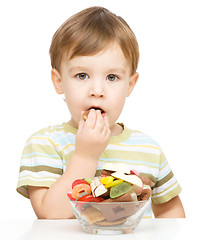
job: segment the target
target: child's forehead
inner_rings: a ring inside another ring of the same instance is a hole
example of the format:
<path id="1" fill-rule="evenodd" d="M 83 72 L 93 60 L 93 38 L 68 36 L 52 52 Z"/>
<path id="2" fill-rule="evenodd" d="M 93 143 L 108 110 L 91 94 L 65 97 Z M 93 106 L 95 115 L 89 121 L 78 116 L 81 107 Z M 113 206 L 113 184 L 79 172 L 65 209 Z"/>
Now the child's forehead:
<path id="1" fill-rule="evenodd" d="M 118 43 L 115 42 L 108 44 L 106 47 L 94 53 L 82 55 L 72 53 L 71 49 L 70 51 L 63 54 L 62 61 L 63 62 L 67 63 L 71 62 L 75 62 L 84 61 L 84 63 L 86 59 L 90 59 L 95 60 L 96 58 L 99 62 L 99 58 L 100 60 L 103 58 L 110 58 L 115 61 L 117 60 L 116 58 L 118 57 L 120 62 L 120 60 L 124 61 L 128 61 L 127 60 L 121 48 Z M 114 58 L 116 59 L 113 59 Z"/>
<path id="2" fill-rule="evenodd" d="M 87 67 L 93 66 L 97 64 L 102 64 L 99 66 L 101 69 L 101 65 L 113 69 L 118 69 L 122 72 L 126 72 L 125 71 L 129 64 L 121 48 L 117 43 L 114 43 L 109 45 L 105 48 L 93 54 L 87 55 L 76 55 L 71 58 L 67 55 L 69 54 L 64 55 L 62 62 L 63 67 L 67 67 L 72 69 L 76 69 L 78 70 Z"/>

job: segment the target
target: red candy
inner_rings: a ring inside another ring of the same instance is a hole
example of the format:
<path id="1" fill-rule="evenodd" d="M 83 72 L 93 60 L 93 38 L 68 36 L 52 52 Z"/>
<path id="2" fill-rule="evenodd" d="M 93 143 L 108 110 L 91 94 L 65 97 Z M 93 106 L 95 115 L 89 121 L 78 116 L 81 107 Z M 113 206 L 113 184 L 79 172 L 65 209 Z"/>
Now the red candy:
<path id="1" fill-rule="evenodd" d="M 104 199 L 100 197 L 95 197 L 92 195 L 84 195 L 86 196 L 82 196 L 82 197 L 78 199 L 78 201 L 89 202 L 102 202 Z"/>
<path id="2" fill-rule="evenodd" d="M 88 204 L 85 202 L 102 202 L 104 199 L 100 197 L 95 197 L 92 195 L 87 195 L 83 196 L 77 200 L 78 203 L 76 204 L 76 208 L 80 211 L 86 207 L 88 207 Z"/>
<path id="3" fill-rule="evenodd" d="M 90 185 L 86 180 L 82 179 L 79 179 L 75 180 L 72 184 L 72 190 L 76 185 L 81 184 L 86 184 Z"/>
<path id="4" fill-rule="evenodd" d="M 103 177 L 107 177 L 107 175 L 101 175 L 101 179 Z"/>
<path id="5" fill-rule="evenodd" d="M 73 195 L 69 192 L 68 191 L 67 195 L 70 200 L 75 201 L 76 199 L 71 196 Z"/>
<path id="6" fill-rule="evenodd" d="M 130 174 L 136 175 L 139 176 L 141 174 L 139 172 L 134 169 L 132 169 L 131 171 L 130 169 Z"/>

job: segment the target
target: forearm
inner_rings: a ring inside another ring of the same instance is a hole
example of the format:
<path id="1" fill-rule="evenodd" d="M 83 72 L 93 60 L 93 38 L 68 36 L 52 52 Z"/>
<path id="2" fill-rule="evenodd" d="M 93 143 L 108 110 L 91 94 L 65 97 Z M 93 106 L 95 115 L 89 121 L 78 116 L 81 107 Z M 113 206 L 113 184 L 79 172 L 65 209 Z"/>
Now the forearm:
<path id="1" fill-rule="evenodd" d="M 185 218 L 185 214 L 183 206 L 179 197 L 180 196 L 177 196 L 175 197 L 169 201 L 165 203 L 160 204 L 156 204 L 152 203 L 152 208 L 155 218 Z"/>
<path id="2" fill-rule="evenodd" d="M 97 159 L 83 159 L 78 156 L 74 154 L 71 159 L 66 170 L 62 176 L 48 189 L 40 188 L 36 189 L 30 188 L 30 199 L 35 212 L 38 218 L 55 219 L 70 218 L 74 217 L 72 210 L 67 197 L 67 192 L 72 190 L 71 188 L 72 182 L 76 179 L 87 177 L 92 178 L 94 177 L 97 167 Z"/>

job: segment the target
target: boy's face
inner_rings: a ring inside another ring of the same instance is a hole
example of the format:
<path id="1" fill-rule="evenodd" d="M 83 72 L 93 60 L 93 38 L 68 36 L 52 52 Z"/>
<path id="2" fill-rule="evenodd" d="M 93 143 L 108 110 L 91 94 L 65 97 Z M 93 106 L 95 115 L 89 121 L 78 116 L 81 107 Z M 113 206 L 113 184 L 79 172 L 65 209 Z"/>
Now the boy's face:
<path id="1" fill-rule="evenodd" d="M 52 70 L 52 78 L 56 91 L 60 94 L 64 93 L 71 116 L 70 125 L 77 128 L 82 112 L 94 107 L 102 109 L 102 115 L 107 115 L 111 131 L 115 125 L 115 123 L 121 113 L 127 96 L 129 96 L 138 78 L 138 74 L 136 73 L 132 75 L 130 73 L 130 67 L 120 47 L 116 44 L 111 44 L 109 47 L 95 55 L 89 56 L 77 56 L 69 60 L 63 59 L 61 66 L 61 74 L 56 70 Z"/>

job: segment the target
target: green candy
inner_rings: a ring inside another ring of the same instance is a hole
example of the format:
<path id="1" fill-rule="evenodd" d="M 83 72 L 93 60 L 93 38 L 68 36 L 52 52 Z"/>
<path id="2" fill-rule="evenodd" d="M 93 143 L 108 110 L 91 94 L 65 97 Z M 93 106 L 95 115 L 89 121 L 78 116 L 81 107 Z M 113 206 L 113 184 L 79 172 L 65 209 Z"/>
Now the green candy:
<path id="1" fill-rule="evenodd" d="M 88 178 L 84 178 L 84 180 L 88 182 L 90 184 L 92 180 L 93 179 Z"/>
<path id="2" fill-rule="evenodd" d="M 126 182 L 122 182 L 122 183 L 115 186 L 110 189 L 110 198 L 116 198 L 120 196 L 121 196 L 126 193 L 132 189 L 132 185 L 131 184 Z"/>

